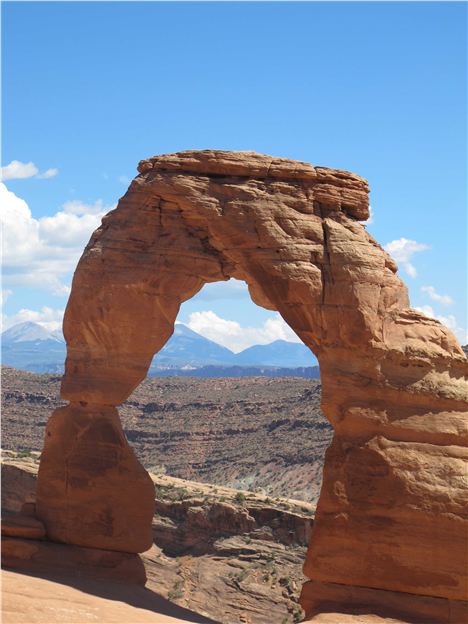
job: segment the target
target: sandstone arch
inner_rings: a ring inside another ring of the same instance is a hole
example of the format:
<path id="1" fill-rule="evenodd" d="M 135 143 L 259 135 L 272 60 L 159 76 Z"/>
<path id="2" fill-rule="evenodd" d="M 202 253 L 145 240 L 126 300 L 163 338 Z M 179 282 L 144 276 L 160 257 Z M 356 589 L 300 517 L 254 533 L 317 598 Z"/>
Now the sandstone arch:
<path id="1" fill-rule="evenodd" d="M 246 281 L 254 302 L 280 313 L 320 360 L 323 387 L 323 410 L 335 428 L 334 440 L 327 453 L 323 486 L 304 572 L 311 580 L 303 589 L 302 602 L 309 614 L 336 602 L 392 604 L 405 613 L 436 611 L 441 622 L 457 621 L 466 591 L 466 490 L 462 489 L 466 471 L 467 409 L 466 358 L 449 329 L 409 308 L 407 292 L 390 257 L 371 237 L 360 222 L 368 217 L 368 188 L 365 180 L 354 174 L 249 152 L 201 151 L 160 156 L 140 162 L 139 174 L 119 203 L 93 235 L 77 267 L 64 322 L 68 353 L 61 395 L 70 405 L 55 412 L 49 420 L 39 474 L 38 511 L 52 540 L 139 553 L 151 544 L 152 484 L 125 441 L 116 408 L 144 378 L 152 357 L 168 340 L 181 302 L 193 296 L 206 283 L 235 277 Z"/>

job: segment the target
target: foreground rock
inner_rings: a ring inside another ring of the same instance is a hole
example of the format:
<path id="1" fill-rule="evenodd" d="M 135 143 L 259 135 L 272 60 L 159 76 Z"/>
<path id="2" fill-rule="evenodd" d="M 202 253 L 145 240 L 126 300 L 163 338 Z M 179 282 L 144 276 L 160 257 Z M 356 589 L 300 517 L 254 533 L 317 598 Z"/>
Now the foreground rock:
<path id="1" fill-rule="evenodd" d="M 121 583 L 116 583 L 85 579 L 77 580 L 52 575 L 45 578 L 3 570 L 1 587 L 2 595 L 2 624 L 95 624 L 96 622 L 108 624 L 211 624 L 208 620 L 170 603 L 157 594 L 146 589 L 134 586 L 127 587 Z"/>
<path id="2" fill-rule="evenodd" d="M 2 536 L 31 539 L 41 539 L 45 537 L 46 533 L 44 525 L 41 521 L 34 517 L 2 511 L 2 523 L 1 530 Z"/>
<path id="3" fill-rule="evenodd" d="M 151 475 L 156 493 L 155 512 L 152 526 L 154 545 L 140 558 L 136 555 L 34 540 L 3 539 L 3 565 L 24 572 L 44 575 L 52 571 L 70 579 L 87 579 L 121 581 L 136 587 L 147 579 L 146 587 L 166 599 L 203 616 L 224 624 L 249 623 L 254 624 L 293 623 L 301 620 L 303 613 L 298 601 L 301 587 L 305 579 L 302 573 L 302 566 L 313 521 L 314 506 L 300 501 L 275 498 L 158 475 Z M 24 489 L 27 500 L 34 500 L 38 464 L 31 458 L 20 458 L 9 452 L 2 462 L 4 500 L 12 500 L 11 491 L 24 464 L 28 486 Z M 12 504 L 17 505 L 21 502 L 14 499 Z"/>
<path id="4" fill-rule="evenodd" d="M 39 474 L 37 512 L 54 538 L 87 546 L 138 551 L 148 542 L 152 498 L 149 485 L 120 430 L 116 409 L 145 377 L 151 360 L 171 336 L 181 303 L 196 294 L 204 284 L 234 277 L 246 281 L 254 302 L 278 312 L 320 360 L 323 411 L 335 430 L 333 442 L 326 455 L 322 490 L 304 570 L 316 595 L 303 600 L 309 617 L 324 609 L 320 587 L 346 586 L 375 589 L 377 601 L 381 590 L 413 594 L 412 613 L 430 597 L 456 601 L 467 598 L 466 497 L 468 362 L 451 331 L 409 307 L 407 289 L 397 275 L 397 265 L 360 222 L 369 218 L 367 181 L 351 173 L 248 152 L 207 151 L 158 156 L 139 163 L 139 174 L 117 206 L 94 233 L 78 265 L 64 319 L 67 358 L 60 396 L 70 404 L 55 411 L 48 423 Z M 92 526 L 82 523 L 82 509 L 91 515 Z M 119 487 L 124 504 L 119 505 L 113 490 Z"/>
<path id="5" fill-rule="evenodd" d="M 68 578 L 83 578 L 124 582 L 129 585 L 139 585 L 144 586 L 146 582 L 146 575 L 144 566 L 139 556 L 134 554 L 87 548 L 31 539 L 2 537 L 2 565 L 6 568 L 30 574 L 47 575 L 51 573 Z"/>

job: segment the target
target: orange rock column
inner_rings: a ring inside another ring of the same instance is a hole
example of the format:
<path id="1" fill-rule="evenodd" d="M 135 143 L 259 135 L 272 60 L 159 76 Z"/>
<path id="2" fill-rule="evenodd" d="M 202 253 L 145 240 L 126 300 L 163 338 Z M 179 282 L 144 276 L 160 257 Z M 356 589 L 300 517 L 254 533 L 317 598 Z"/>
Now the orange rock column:
<path id="1" fill-rule="evenodd" d="M 45 443 L 41 458 L 37 495 L 37 515 L 45 523 L 50 540 L 90 547 L 134 553 L 145 552 L 153 543 L 151 525 L 154 509 L 154 486 L 148 474 L 137 460 L 123 433 L 117 410 L 110 406 L 70 404 L 66 407 L 55 410 L 47 425 Z"/>

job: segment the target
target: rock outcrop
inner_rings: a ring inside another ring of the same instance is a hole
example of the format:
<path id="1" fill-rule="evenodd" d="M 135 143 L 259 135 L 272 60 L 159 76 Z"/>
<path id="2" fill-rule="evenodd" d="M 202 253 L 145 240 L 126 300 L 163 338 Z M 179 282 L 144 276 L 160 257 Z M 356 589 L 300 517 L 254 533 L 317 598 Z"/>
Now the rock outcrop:
<path id="1" fill-rule="evenodd" d="M 1 532 L 3 537 L 4 536 L 31 539 L 42 539 L 46 534 L 44 524 L 33 516 L 23 514 L 9 513 L 2 510 L 2 521 Z"/>
<path id="2" fill-rule="evenodd" d="M 298 622 L 302 615 L 298 600 L 304 579 L 302 568 L 315 509 L 314 505 L 290 499 L 272 499 L 264 495 L 149 473 L 155 486 L 156 503 L 153 523 L 154 545 L 140 557 L 134 554 L 53 543 L 47 540 L 2 538 L 3 567 L 27 574 L 50 575 L 73 582 L 96 579 L 121 583 L 122 587 L 131 586 L 135 592 L 146 578 L 146 589 L 198 614 L 194 621 L 202 623 L 207 616 L 220 624 L 252 623 L 263 624 Z M 20 458 L 10 451 L 7 458 L 2 457 L 3 491 L 6 499 L 13 500 L 12 494 L 17 482 L 17 475 L 7 469 L 13 465 L 17 471 L 24 470 L 28 480 L 33 479 L 33 487 L 26 492 L 27 499 L 34 499 L 38 463 L 32 458 Z M 92 614 L 89 621 L 97 620 Z M 83 617 L 82 624 L 89 618 Z"/>
<path id="3" fill-rule="evenodd" d="M 64 321 L 67 357 L 61 395 L 70 405 L 55 412 L 48 424 L 40 468 L 37 510 L 52 539 L 88 546 L 138 552 L 150 546 L 153 487 L 127 445 L 115 409 L 143 379 L 153 356 L 171 336 L 179 307 L 206 284 L 234 277 L 246 281 L 254 303 L 278 312 L 319 359 L 322 379 L 322 409 L 336 431 L 326 458 L 322 491 L 305 566 L 306 575 L 313 581 L 303 589 L 303 602 L 310 616 L 321 610 L 333 611 L 333 602 L 342 600 L 342 585 L 412 594 L 413 612 L 427 596 L 453 602 L 447 612 L 455 613 L 467 595 L 466 518 L 467 360 L 452 333 L 438 322 L 410 309 L 407 290 L 397 275 L 396 264 L 359 222 L 368 218 L 368 187 L 365 180 L 353 174 L 248 152 L 201 151 L 161 156 L 140 162 L 139 174 L 119 203 L 93 235 L 77 267 Z M 119 489 L 119 503 L 112 492 Z"/>

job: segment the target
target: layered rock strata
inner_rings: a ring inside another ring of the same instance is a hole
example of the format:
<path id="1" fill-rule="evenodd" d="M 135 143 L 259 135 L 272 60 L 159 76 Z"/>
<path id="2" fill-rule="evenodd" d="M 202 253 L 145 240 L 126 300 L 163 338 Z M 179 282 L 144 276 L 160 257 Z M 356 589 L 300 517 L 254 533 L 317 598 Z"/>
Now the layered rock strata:
<path id="1" fill-rule="evenodd" d="M 312 581 L 302 600 L 310 616 L 325 608 L 318 585 L 327 585 L 327 605 L 332 605 L 331 588 L 337 587 L 336 600 L 341 601 L 343 585 L 409 594 L 455 601 L 467 599 L 466 513 L 467 359 L 450 330 L 410 308 L 406 288 L 398 277 L 396 264 L 360 223 L 368 217 L 368 183 L 355 174 L 247 152 L 201 151 L 160 156 L 140 162 L 138 175 L 120 202 L 93 235 L 77 267 L 64 321 L 68 353 L 61 397 L 71 403 L 53 415 L 47 429 L 40 470 L 37 510 L 54 540 L 133 552 L 149 547 L 153 488 L 123 438 L 115 409 L 144 378 L 152 357 L 171 336 L 179 307 L 206 283 L 235 278 L 246 281 L 254 303 L 278 312 L 320 360 L 323 393 L 322 409 L 336 431 L 326 458 L 324 482 L 304 571 Z"/>

